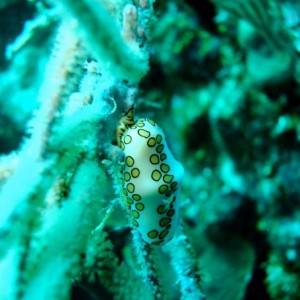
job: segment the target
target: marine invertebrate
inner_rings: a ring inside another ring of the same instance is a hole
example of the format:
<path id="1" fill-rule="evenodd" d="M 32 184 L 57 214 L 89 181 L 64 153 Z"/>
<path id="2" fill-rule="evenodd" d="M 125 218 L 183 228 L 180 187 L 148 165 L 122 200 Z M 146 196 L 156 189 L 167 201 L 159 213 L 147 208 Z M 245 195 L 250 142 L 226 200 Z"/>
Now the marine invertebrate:
<path id="1" fill-rule="evenodd" d="M 132 223 L 140 233 L 142 237 L 146 242 L 157 245 L 162 244 L 172 239 L 179 221 L 179 196 L 181 183 L 183 178 L 184 170 L 181 164 L 173 156 L 166 142 L 165 136 L 163 132 L 155 122 L 149 119 L 140 119 L 134 123 L 133 118 L 133 108 L 120 120 L 120 125 L 117 131 L 118 144 L 125 154 L 125 161 L 121 173 L 122 195 L 125 206 Z"/>

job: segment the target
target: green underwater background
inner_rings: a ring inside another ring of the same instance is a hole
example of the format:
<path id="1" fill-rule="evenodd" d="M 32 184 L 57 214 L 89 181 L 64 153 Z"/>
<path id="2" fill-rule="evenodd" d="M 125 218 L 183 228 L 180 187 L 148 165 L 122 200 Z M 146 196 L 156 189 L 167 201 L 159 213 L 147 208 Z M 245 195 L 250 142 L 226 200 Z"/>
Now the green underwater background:
<path id="1" fill-rule="evenodd" d="M 213 300 L 300 300 L 300 16 L 300 2 L 296 0 L 164 0 L 0 0 L 0 300 L 120 299 Z M 181 185 L 179 222 L 172 240 L 162 245 L 148 244 L 143 240 L 126 203 L 121 184 L 125 153 L 117 146 L 116 131 L 120 126 L 119 120 L 134 107 L 135 120 L 145 118 L 155 121 L 164 132 L 168 145 L 174 156 L 184 166 L 184 178 Z"/>

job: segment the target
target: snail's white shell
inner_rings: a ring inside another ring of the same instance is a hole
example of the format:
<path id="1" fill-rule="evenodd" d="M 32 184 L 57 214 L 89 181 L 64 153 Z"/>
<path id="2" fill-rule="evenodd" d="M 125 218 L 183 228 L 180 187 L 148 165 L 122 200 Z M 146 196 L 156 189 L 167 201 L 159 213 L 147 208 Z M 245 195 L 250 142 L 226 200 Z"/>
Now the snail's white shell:
<path id="1" fill-rule="evenodd" d="M 154 244 L 162 244 L 172 239 L 179 221 L 179 194 L 184 172 L 182 165 L 174 158 L 167 145 L 163 131 L 152 121 L 148 119 L 140 119 L 124 133 L 121 139 L 120 147 L 125 152 L 125 163 L 122 172 L 122 195 L 128 212 L 129 212 L 132 223 L 140 233 L 142 237 L 146 242 Z"/>

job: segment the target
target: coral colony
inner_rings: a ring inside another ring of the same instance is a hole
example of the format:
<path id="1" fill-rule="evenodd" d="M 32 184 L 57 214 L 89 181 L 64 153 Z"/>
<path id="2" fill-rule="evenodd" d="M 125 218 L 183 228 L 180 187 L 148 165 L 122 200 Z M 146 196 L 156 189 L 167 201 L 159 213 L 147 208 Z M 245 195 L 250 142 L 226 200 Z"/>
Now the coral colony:
<path id="1" fill-rule="evenodd" d="M 300 2 L 292 0 L 204 0 L 200 1 L 182 0 L 1 0 L 0 8 L 0 300 L 76 300 L 80 299 L 155 300 L 298 300 L 300 296 L 300 146 Z"/>

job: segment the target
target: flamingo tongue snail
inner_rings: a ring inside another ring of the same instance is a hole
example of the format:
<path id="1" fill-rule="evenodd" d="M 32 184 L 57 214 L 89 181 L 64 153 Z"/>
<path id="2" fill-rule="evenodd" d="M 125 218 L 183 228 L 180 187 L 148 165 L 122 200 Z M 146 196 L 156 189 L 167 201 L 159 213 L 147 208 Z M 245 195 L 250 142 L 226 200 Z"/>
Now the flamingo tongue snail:
<path id="1" fill-rule="evenodd" d="M 144 118 L 134 122 L 133 117 L 133 108 L 125 116 L 121 118 L 119 126 L 117 130 L 117 138 L 118 146 L 125 152 L 125 162 L 122 168 L 121 173 L 122 197 L 128 214 L 133 225 L 141 235 L 144 241 L 148 243 L 157 245 L 165 243 L 172 239 L 179 221 L 179 195 L 184 173 L 183 166 L 173 156 L 166 142 L 165 136 L 162 130 L 156 123 L 149 119 Z"/>

